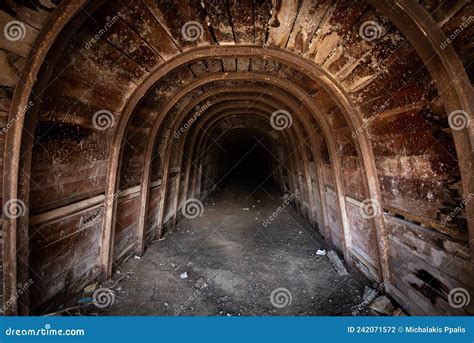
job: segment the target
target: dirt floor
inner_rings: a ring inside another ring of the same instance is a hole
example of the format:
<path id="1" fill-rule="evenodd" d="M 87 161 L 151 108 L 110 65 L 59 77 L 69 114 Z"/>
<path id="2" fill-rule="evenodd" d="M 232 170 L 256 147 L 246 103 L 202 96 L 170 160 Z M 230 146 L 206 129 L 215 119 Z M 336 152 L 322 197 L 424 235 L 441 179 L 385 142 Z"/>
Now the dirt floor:
<path id="1" fill-rule="evenodd" d="M 205 201 L 202 216 L 194 219 L 182 218 L 176 227 L 165 234 L 163 239 L 150 245 L 142 258 L 132 258 L 118 268 L 109 284 L 113 284 L 113 303 L 105 308 L 90 307 L 84 314 L 97 315 L 215 315 L 227 316 L 260 315 L 351 315 L 354 307 L 361 303 L 364 286 L 372 284 L 358 274 L 340 276 L 334 269 L 327 256 L 318 256 L 315 251 L 327 248 L 321 236 L 300 218 L 292 207 L 288 205 L 266 228 L 262 223 L 284 203 L 285 198 L 271 187 L 259 187 L 255 192 L 255 184 L 244 185 L 239 180 L 228 184 L 221 190 L 216 192 Z"/>

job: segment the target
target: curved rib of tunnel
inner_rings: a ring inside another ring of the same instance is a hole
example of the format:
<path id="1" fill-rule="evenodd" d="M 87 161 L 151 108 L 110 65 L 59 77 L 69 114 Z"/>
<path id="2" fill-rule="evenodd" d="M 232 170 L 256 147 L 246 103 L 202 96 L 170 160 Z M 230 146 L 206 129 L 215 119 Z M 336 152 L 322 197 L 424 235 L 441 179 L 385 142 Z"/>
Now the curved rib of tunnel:
<path id="1" fill-rule="evenodd" d="M 162 1 L 134 0 L 125 5 L 115 1 L 64 0 L 40 6 L 9 0 L 0 9 L 5 40 L 0 40 L 0 99 L 3 181 L 2 269 L 4 309 L 5 314 L 74 314 L 76 310 L 106 314 L 230 314 L 295 314 L 328 315 L 373 313 L 363 295 L 365 286 L 376 287 L 382 314 L 473 314 L 474 189 L 472 136 L 472 55 L 469 51 L 473 8 L 470 2 L 344 0 L 246 1 Z M 97 292 L 105 292 L 107 304 L 76 302 L 98 298 Z"/>

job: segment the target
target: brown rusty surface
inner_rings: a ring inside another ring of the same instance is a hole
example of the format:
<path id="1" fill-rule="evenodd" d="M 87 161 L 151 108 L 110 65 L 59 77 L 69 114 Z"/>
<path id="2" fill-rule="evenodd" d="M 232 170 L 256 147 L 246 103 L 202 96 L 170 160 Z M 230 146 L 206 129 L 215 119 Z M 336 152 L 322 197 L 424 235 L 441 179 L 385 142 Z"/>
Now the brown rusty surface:
<path id="1" fill-rule="evenodd" d="M 212 182 L 219 174 L 219 157 L 215 149 L 203 155 L 206 147 L 212 147 L 203 131 L 194 126 L 177 141 L 172 136 L 192 113 L 191 109 L 212 94 L 221 101 L 205 113 L 216 117 L 209 121 L 199 118 L 214 139 L 220 139 L 233 128 L 266 130 L 264 123 L 273 111 L 289 105 L 294 116 L 294 127 L 280 135 L 270 134 L 277 160 L 289 159 L 275 177 L 283 189 L 302 191 L 296 209 L 348 258 L 377 279 L 390 283 L 399 298 L 410 287 L 420 298 L 420 313 L 443 313 L 447 310 L 445 293 L 459 281 L 469 288 L 473 280 L 455 280 L 432 263 L 438 256 L 415 252 L 405 238 L 413 234 L 430 246 L 436 240 L 419 232 L 463 242 L 472 237 L 473 204 L 459 205 L 474 192 L 472 172 L 472 129 L 451 130 L 448 124 L 449 112 L 463 108 L 472 117 L 472 88 L 462 66 L 470 64 L 469 39 L 473 27 L 456 31 L 473 12 L 472 3 L 428 1 L 423 4 L 432 16 L 416 3 L 337 0 L 261 1 L 133 1 L 124 6 L 111 1 L 97 9 L 90 8 L 89 19 L 47 60 L 52 74 L 38 98 L 38 121 L 30 120 L 35 132 L 33 151 L 21 160 L 23 117 L 2 137 L 3 201 L 18 197 L 27 200 L 31 216 L 65 208 L 64 218 L 47 224 L 51 244 L 60 246 L 54 233 L 69 222 L 75 203 L 106 193 L 102 220 L 87 233 L 71 226 L 70 239 L 65 239 L 61 266 L 68 278 L 54 275 L 35 289 L 38 299 L 32 306 L 37 306 L 61 292 L 73 289 L 100 272 L 102 279 L 110 276 L 113 261 L 120 262 L 133 253 L 141 254 L 149 240 L 160 236 L 164 227 L 176 224 L 180 205 L 188 196 L 202 197 L 212 192 Z M 0 119 L 3 127 L 24 108 L 50 45 L 81 4 L 33 11 L 8 1 L 7 11 L 0 11 L 0 23 L 16 18 L 26 24 L 26 38 L 16 45 L 0 38 L 0 64 L 5 72 L 0 79 Z M 48 261 L 52 255 L 37 242 L 28 249 L 28 217 L 18 220 L 4 220 L 4 243 L 5 297 L 11 295 L 18 275 L 24 278 L 28 266 L 15 264 L 16 239 L 41 260 Z M 346 203 L 346 195 L 359 201 L 372 198 L 391 214 L 378 213 L 372 220 L 363 219 L 355 203 Z M 114 114 L 115 125 L 105 132 L 97 131 L 92 122 L 93 114 L 104 109 Z M 84 245 L 92 237 L 100 243 L 101 251 L 84 250 L 84 261 L 75 267 L 71 248 Z M 381 26 L 381 36 L 374 40 L 364 40 L 358 29 L 370 21 Z M 187 40 L 181 29 L 192 20 L 202 29 L 197 40 Z M 141 186 L 134 198 L 119 199 L 116 193 L 133 186 Z M 415 254 L 419 259 L 404 276 L 401 262 Z M 444 46 L 446 35 L 458 34 L 451 44 Z M 441 255 L 451 249 L 453 242 L 438 248 Z M 256 93 L 269 100 L 252 102 Z M 473 258 L 472 248 L 466 249 L 466 261 Z M 408 224 L 395 223 L 394 215 L 404 219 Z M 53 11 L 54 22 L 45 21 Z M 98 265 L 92 262 L 94 254 L 99 257 Z M 182 155 L 189 154 L 195 166 Z M 422 285 L 432 278 L 432 286 Z"/>

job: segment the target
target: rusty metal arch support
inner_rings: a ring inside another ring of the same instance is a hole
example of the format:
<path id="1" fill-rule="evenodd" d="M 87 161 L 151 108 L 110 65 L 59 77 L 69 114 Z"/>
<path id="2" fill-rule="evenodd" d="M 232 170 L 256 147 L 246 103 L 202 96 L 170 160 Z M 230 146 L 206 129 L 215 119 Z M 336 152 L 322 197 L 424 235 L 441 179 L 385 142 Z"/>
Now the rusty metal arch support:
<path id="1" fill-rule="evenodd" d="M 195 129 L 196 133 L 191 139 L 190 146 L 197 148 L 193 150 L 195 152 L 197 163 L 200 163 L 200 159 L 204 156 L 203 152 L 198 150 L 205 150 L 208 146 L 209 137 L 204 137 L 203 135 L 199 135 L 199 131 L 207 131 L 211 136 L 213 131 L 219 123 L 230 117 L 237 118 L 241 117 L 241 115 L 231 113 L 225 112 L 218 114 L 214 117 L 209 116 L 209 121 L 205 123 L 208 130 L 201 126 Z M 284 156 L 290 156 L 282 162 L 285 162 L 291 158 L 288 169 L 291 173 L 293 187 L 299 185 L 294 176 L 301 167 L 300 159 L 296 158 L 296 151 L 289 151 L 290 146 L 295 146 L 298 141 L 297 133 L 289 132 L 282 132 L 281 134 L 285 141 L 289 142 L 288 146 L 284 147 L 286 151 Z M 258 118 L 263 121 L 269 121 L 269 113 L 264 111 L 260 112 L 254 113 L 254 117 Z M 195 196 L 199 197 L 200 188 L 195 186 L 192 192 L 198 194 Z M 192 165 L 193 154 L 192 152 L 189 157 L 189 161 Z M 235 128 L 229 127 L 223 134 L 234 129 Z M 190 172 L 190 167 L 185 169 Z M 294 169 L 293 173 L 289 170 Z M 195 175 L 195 177 L 199 177 L 199 175 Z M 274 156 L 275 159 L 278 159 Z"/>
<path id="2" fill-rule="evenodd" d="M 369 0 L 372 5 L 386 15 L 407 37 L 427 65 L 438 86 L 438 89 L 448 89 L 442 95 L 448 113 L 454 110 L 462 109 L 470 115 L 472 123 L 473 104 L 472 88 L 465 72 L 451 45 L 443 50 L 439 49 L 441 43 L 445 41 L 446 37 L 420 5 L 406 0 L 389 0 L 385 2 Z M 61 3 L 37 38 L 31 57 L 22 71 L 19 84 L 15 91 L 10 111 L 9 120 L 19 117 L 7 134 L 4 164 L 4 187 L 3 202 L 18 198 L 18 189 L 17 184 L 19 172 L 21 141 L 24 121 L 22 117 L 17 115 L 21 109 L 26 107 L 32 88 L 42 62 L 56 37 L 70 19 L 84 7 L 87 1 L 83 0 L 74 1 L 66 0 Z M 141 97 L 151 85 L 156 74 L 136 90 L 124 110 L 124 119 L 115 135 L 115 143 L 112 147 L 111 160 L 108 171 L 114 175 L 108 180 L 106 188 L 107 199 L 105 204 L 109 208 L 115 204 L 110 197 L 115 191 L 121 140 L 130 115 Z M 16 239 L 17 232 L 21 229 L 16 221 L 9 218 L 3 218 L 4 238 L 4 298 L 9 299 L 16 284 L 17 269 L 15 252 L 17 244 Z M 473 139 L 472 126 L 454 134 L 457 155 L 470 157 L 460 162 L 464 193 L 469 194 L 474 191 L 474 181 L 472 176 L 473 164 Z M 469 234 L 471 245 L 471 260 L 474 261 L 474 204 L 470 203 L 467 207 Z M 114 214 L 113 207 L 107 216 L 103 237 L 110 232 Z M 180 64 L 179 59 L 181 55 L 158 69 L 157 74 L 163 75 L 172 63 Z M 429 62 L 434 55 L 439 63 L 432 67 Z M 101 261 L 107 260 L 107 250 L 101 253 Z M 16 314 L 16 303 L 12 308 L 7 314 Z M 111 244 L 105 236 L 105 243 Z"/>
<path id="3" fill-rule="evenodd" d="M 191 166 L 192 168 L 192 156 L 194 149 L 196 146 L 196 141 L 199 137 L 195 131 L 190 139 L 182 140 L 179 151 L 183 157 L 184 153 L 183 150 L 187 147 L 188 154 L 186 154 L 188 161 L 188 166 L 184 168 L 186 172 L 184 184 L 183 195 L 186 197 L 194 197 L 194 189 L 189 190 L 190 176 L 192 171 Z M 260 117 L 263 115 L 260 113 L 254 113 L 253 116 L 254 120 L 256 115 Z M 288 147 L 284 145 L 282 148 L 284 151 L 284 155 L 286 155 L 286 151 Z M 212 119 L 212 123 L 217 121 L 221 118 L 215 117 Z M 258 120 L 262 119 L 268 122 L 268 118 L 266 115 Z M 270 136 L 269 140 L 273 140 L 277 141 L 278 139 Z M 248 114 L 243 114 L 239 116 L 242 117 L 246 116 Z M 274 155 L 279 154 L 275 150 Z M 223 113 L 223 115 L 228 115 L 227 113 Z M 185 159 L 183 158 L 180 160 L 182 161 Z M 192 195 L 187 196 L 188 193 Z M 187 146 L 184 145 L 187 143 Z M 278 155 L 277 158 L 278 161 Z"/>
<path id="4" fill-rule="evenodd" d="M 147 146 L 145 159 L 144 172 L 142 175 L 140 202 L 139 211 L 139 219 L 138 232 L 137 236 L 139 237 L 138 252 L 143 251 L 143 235 L 145 222 L 148 197 L 148 186 L 150 182 L 150 168 L 151 156 L 155 142 L 156 141 L 152 137 Z M 191 83 L 176 93 L 172 100 L 167 103 L 161 111 L 162 115 L 157 119 L 150 133 L 150 137 L 156 136 L 162 123 L 164 122 L 166 114 L 180 99 L 194 89 L 202 86 L 203 84 L 221 80 L 228 78 L 228 73 L 220 73 L 216 74 L 213 74 L 203 79 L 199 79 Z M 201 101 L 210 95 L 203 95 L 194 100 L 191 106 L 189 104 L 188 109 L 192 108 Z M 165 196 L 163 195 L 160 199 L 160 208 L 164 207 Z M 166 178 L 168 175 L 164 172 L 162 179 L 162 184 L 166 184 L 167 182 Z M 167 166 L 163 166 L 164 170 L 167 170 Z M 164 186 L 162 189 L 166 189 Z M 161 223 L 161 217 L 159 221 Z"/>
<path id="5" fill-rule="evenodd" d="M 287 107 L 287 105 L 282 105 L 284 104 L 278 100 L 285 99 L 286 101 L 286 95 L 273 89 L 270 93 L 266 93 L 273 99 L 270 101 L 265 98 L 261 98 L 261 95 L 258 91 L 258 87 L 252 87 L 238 88 L 239 87 L 230 89 L 231 95 L 227 95 L 227 90 L 223 90 L 223 91 L 219 93 L 219 99 L 223 101 L 236 100 L 244 100 L 248 99 L 252 100 L 252 104 L 257 102 L 266 104 L 269 106 L 274 106 L 273 110 L 275 110 Z M 303 162 L 302 166 L 308 179 L 307 180 L 309 189 L 311 186 L 308 181 L 309 181 L 309 176 L 310 174 L 308 166 L 305 162 L 307 162 L 307 157 L 304 153 L 302 156 Z M 309 193 L 307 196 L 309 203 L 314 203 L 314 194 Z M 247 94 L 248 91 L 254 91 L 256 95 L 248 96 Z M 201 146 L 201 144 L 191 143 L 191 146 Z M 269 121 L 267 117 L 266 122 L 268 126 L 270 121 Z M 315 219 L 311 216 L 310 219 L 312 221 Z M 240 93 L 246 93 L 245 97 Z M 182 145 L 185 140 L 181 140 Z M 178 149 L 181 153 L 182 148 Z M 319 217 L 321 218 L 321 214 L 319 213 Z M 301 116 L 297 111 L 298 116 Z M 299 123 L 294 124 L 299 126 Z M 274 107 L 276 103 L 278 106 Z M 255 96 L 258 99 L 254 99 Z M 202 149 L 205 149 L 204 145 Z M 203 154 L 201 153 L 199 156 Z M 314 160 L 314 153 L 313 158 Z"/>
<path id="6" fill-rule="evenodd" d="M 448 41 L 445 35 L 427 11 L 415 2 L 408 0 L 391 0 L 387 1 L 367 0 L 370 4 L 382 12 L 408 39 L 426 66 L 436 85 L 447 113 L 459 110 L 464 111 L 468 116 L 468 125 L 460 130 L 452 130 L 461 175 L 463 194 L 463 198 L 467 199 L 474 194 L 474 97 L 471 83 L 461 62 L 451 44 L 443 44 Z M 474 290 L 474 201 L 468 201 L 465 206 L 468 225 L 469 240 L 472 270 L 471 281 L 471 286 Z"/>
<path id="7" fill-rule="evenodd" d="M 212 96 L 212 94 L 208 94 L 197 98 L 197 99 L 187 106 L 187 109 L 193 108 L 194 106 L 195 105 L 204 99 L 209 96 Z M 237 91 L 233 88 L 230 88 L 233 92 Z M 188 179 L 189 172 L 188 174 L 187 172 L 187 176 L 186 178 Z M 186 113 L 186 110 L 184 110 L 183 113 Z M 248 90 L 249 89 L 244 89 L 244 91 Z M 197 144 L 191 144 L 195 146 Z M 185 186 L 187 183 L 186 181 Z M 178 120 L 177 122 L 179 122 Z M 184 141 L 183 139 L 182 141 Z M 258 91 L 258 88 L 257 89 Z M 165 169 L 166 171 L 166 168 Z M 164 200 L 164 197 L 163 198 Z"/>
<path id="8" fill-rule="evenodd" d="M 162 168 L 163 180 L 167 180 L 166 174 L 170 173 L 169 172 L 169 167 L 168 167 L 170 159 L 171 148 L 168 145 L 167 147 Z M 162 193 L 160 199 L 162 203 L 161 208 L 164 209 L 164 202 L 166 199 L 166 191 L 167 187 L 162 187 Z M 171 130 L 171 132 L 174 132 L 178 126 L 182 125 L 179 119 L 175 121 L 175 124 Z M 198 98 L 186 107 L 188 109 L 193 108 L 195 104 L 202 100 Z M 226 108 L 222 109 L 218 108 L 213 110 L 215 111 L 211 111 L 210 110 L 211 114 L 207 113 L 205 116 L 209 118 L 211 115 L 220 110 L 225 110 Z M 213 96 L 214 93 L 206 93 L 204 96 L 205 99 L 209 96 Z M 226 105 L 227 109 L 232 109 L 235 107 L 231 105 Z M 186 141 L 186 136 L 181 141 Z M 221 89 L 217 91 L 221 94 Z M 166 143 L 167 138 L 163 139 Z M 259 108 L 261 106 L 253 106 Z M 186 114 L 186 110 L 182 112 Z M 196 145 L 201 147 L 201 144 Z M 162 214 L 160 218 L 163 218 Z M 163 181 L 162 184 L 163 186 Z"/>
<path id="9" fill-rule="evenodd" d="M 27 62 L 20 73 L 18 85 L 15 90 L 10 108 L 8 122 L 13 123 L 12 128 L 6 132 L 4 162 L 3 206 L 10 200 L 19 200 L 19 182 L 20 160 L 22 145 L 23 130 L 25 122 L 24 112 L 41 68 L 52 46 L 65 27 L 76 14 L 87 4 L 87 0 L 66 0 L 59 4 L 57 8 L 45 24 L 34 43 L 27 58 Z M 17 278 L 17 241 L 21 235 L 25 235 L 27 240 L 28 219 L 22 225 L 18 225 L 19 219 L 14 217 L 10 218 L 3 216 L 2 228 L 3 232 L 3 259 L 4 279 L 3 290 L 4 304 L 8 301 L 12 305 L 5 308 L 5 315 L 18 315 Z M 23 229 L 23 233 L 18 232 Z"/>
<path id="10" fill-rule="evenodd" d="M 289 52 L 280 49 L 242 46 L 237 47 L 231 46 L 219 47 L 218 46 L 193 49 L 183 53 L 165 64 L 154 73 L 150 75 L 134 93 L 127 104 L 116 131 L 112 148 L 112 153 L 109 165 L 109 171 L 106 189 L 106 211 L 103 224 L 103 248 L 101 252 L 101 263 L 105 279 L 111 274 L 111 241 L 113 234 L 115 205 L 114 195 L 116 191 L 117 175 L 120 153 L 120 143 L 129 119 L 138 102 L 151 87 L 164 75 L 175 67 L 193 60 L 209 57 L 237 57 L 265 56 L 290 66 L 305 74 L 325 89 L 342 111 L 353 132 L 357 134 L 356 146 L 360 154 L 370 197 L 377 203 L 381 204 L 381 197 L 372 148 L 367 133 L 354 130 L 362 125 L 361 115 L 338 83 L 322 69 L 316 65 L 304 59 Z M 373 218 L 376 229 L 378 246 L 380 254 L 380 262 L 383 266 L 381 279 L 389 284 L 391 277 L 388 253 L 388 240 L 383 218 L 383 212 L 381 212 Z M 344 214 L 343 225 L 345 232 L 349 235 L 349 230 L 344 198 L 338 197 L 340 205 Z M 307 96 L 304 92 L 301 96 L 302 100 L 306 100 Z M 336 159 L 335 163 L 339 163 Z"/>
<path id="11" fill-rule="evenodd" d="M 187 106 L 185 110 L 181 111 L 186 115 L 186 109 L 190 109 L 194 107 L 194 104 L 200 103 L 200 99 L 204 99 L 212 96 L 215 100 L 215 94 L 220 94 L 218 95 L 224 94 L 228 91 L 234 93 L 236 88 L 225 88 L 223 89 L 219 89 L 219 91 L 209 92 L 203 95 L 204 96 L 197 99 Z M 278 99 L 273 96 L 273 92 L 271 92 L 266 95 L 270 95 L 273 99 L 271 103 L 273 104 L 277 103 L 281 103 Z M 181 126 L 180 121 L 182 118 L 181 117 L 174 122 L 178 123 L 172 127 L 171 132 L 175 131 L 177 126 Z M 255 87 L 250 87 L 242 89 L 243 91 L 247 90 L 258 92 L 259 88 Z M 219 99 L 222 101 L 228 100 L 237 97 L 225 96 L 226 97 L 219 96 Z M 266 101 L 263 99 L 258 99 L 253 101 L 260 103 L 261 102 L 271 106 L 268 101 Z M 165 164 L 170 155 L 165 155 Z M 247 99 L 240 96 L 238 99 L 243 100 Z M 303 166 L 300 166 L 302 169 L 305 164 L 303 162 Z M 273 109 L 276 110 L 280 108 L 278 107 Z M 306 159 L 303 155 L 303 161 Z M 166 170 L 162 172 L 162 174 L 167 171 Z M 281 105 L 284 106 L 286 105 Z"/>
<path id="12" fill-rule="evenodd" d="M 318 163 L 315 164 L 316 169 L 315 171 L 318 176 L 318 185 L 320 205 L 319 210 L 320 210 L 318 216 L 321 220 L 321 225 L 324 229 L 327 223 L 322 213 L 322 209 L 326 206 L 325 202 L 325 198 L 324 187 L 322 183 L 322 178 L 321 165 Z M 317 144 L 313 144 L 309 148 L 313 155 L 313 160 L 320 162 L 321 160 Z M 308 165 L 307 163 L 304 163 L 303 166 L 306 167 L 305 174 L 307 177 L 311 177 L 309 170 L 307 169 Z M 315 203 L 314 199 L 314 195 L 308 195 L 309 199 L 308 200 L 310 204 Z M 303 159 L 306 160 L 308 155 L 302 150 Z M 191 143 L 191 146 L 199 146 L 203 145 L 200 143 Z M 280 99 L 285 97 L 285 95 L 281 94 L 279 96 Z M 189 169 L 187 169 L 187 174 L 189 174 Z M 314 221 L 314 218 L 310 218 L 310 219 Z M 266 117 L 266 118 L 268 122 L 268 117 Z M 218 122 L 216 120 L 212 122 Z M 213 126 L 213 123 L 209 124 Z"/>
<path id="13" fill-rule="evenodd" d="M 258 81 L 274 85 L 288 92 L 300 100 L 316 117 L 320 125 L 323 129 L 324 136 L 328 144 L 333 167 L 336 175 L 336 190 L 339 208 L 341 215 L 341 220 L 345 237 L 345 241 L 350 241 L 350 233 L 345 205 L 345 197 L 344 184 L 340 173 L 341 169 L 337 155 L 337 150 L 335 141 L 333 140 L 331 131 L 328 125 L 325 121 L 324 116 L 313 102 L 309 100 L 306 93 L 286 80 L 273 76 L 269 76 L 264 74 L 252 73 L 231 73 L 219 73 L 213 74 L 194 82 L 196 88 L 205 82 L 210 82 L 218 80 L 245 80 Z M 147 154 L 145 157 L 145 164 L 150 159 L 156 135 L 163 118 L 158 118 L 154 126 L 150 135 L 151 138 L 147 146 Z M 148 183 L 142 183 L 142 192 L 147 192 L 149 177 L 148 175 Z M 345 247 L 345 253 L 347 260 L 350 260 Z M 166 180 L 162 179 L 162 185 L 166 184 Z M 186 87 L 186 93 L 192 89 Z M 149 168 L 145 167 L 145 174 Z M 379 272 L 384 268 L 378 268 Z M 166 107 L 172 108 L 168 104 Z M 174 100 L 176 100 L 176 94 Z M 165 114 L 167 111 L 163 111 Z"/>
<path id="14" fill-rule="evenodd" d="M 301 187 L 302 184 L 300 179 L 303 170 L 306 180 L 311 176 L 303 168 L 306 166 L 305 161 L 307 161 L 307 156 L 304 155 L 304 151 L 297 149 L 300 147 L 298 134 L 295 135 L 290 133 L 286 136 L 285 142 L 289 142 L 287 149 L 292 148 L 296 146 L 296 148 L 289 152 L 286 152 L 283 157 L 287 157 L 285 160 L 284 158 L 278 167 L 283 167 L 288 171 L 292 180 L 293 180 L 292 185 L 293 191 Z M 208 136 L 200 135 L 198 143 L 193 144 L 202 150 L 206 149 L 209 145 L 210 137 Z M 219 118 L 214 123 L 209 124 L 210 129 L 206 130 L 200 126 L 201 130 L 209 131 L 211 137 L 213 131 L 220 122 L 225 120 L 227 118 Z M 220 135 L 224 136 L 229 132 L 233 131 L 236 128 L 230 127 Z M 263 114 L 259 115 L 264 119 L 269 120 L 269 113 Z M 196 151 L 197 159 L 202 159 L 204 154 Z M 283 163 L 289 161 L 289 168 L 284 167 Z M 195 191 L 199 198 L 200 188 L 198 187 Z M 304 197 L 303 193 L 302 196 L 298 197 L 299 200 Z M 298 158 L 297 154 L 302 156 Z M 278 159 L 274 156 L 271 156 L 275 159 Z M 235 116 L 235 118 L 239 118 L 239 116 Z M 310 199 L 307 201 L 311 203 Z M 199 178 L 199 175 L 195 176 Z"/>

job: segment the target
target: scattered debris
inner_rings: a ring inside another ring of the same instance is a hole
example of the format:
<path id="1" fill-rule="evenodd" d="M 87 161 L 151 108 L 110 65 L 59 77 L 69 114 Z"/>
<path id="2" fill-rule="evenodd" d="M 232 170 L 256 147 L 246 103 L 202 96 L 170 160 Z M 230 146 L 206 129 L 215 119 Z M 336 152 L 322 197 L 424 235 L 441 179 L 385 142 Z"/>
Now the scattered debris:
<path id="1" fill-rule="evenodd" d="M 187 272 L 184 272 L 180 274 L 180 278 L 183 279 L 187 279 L 188 277 L 188 276 Z"/>
<path id="2" fill-rule="evenodd" d="M 331 251 L 328 252 L 327 255 L 330 261 L 337 273 L 341 276 L 349 275 L 347 271 L 339 257 L 336 252 L 335 252 L 331 250 Z"/>
<path id="3" fill-rule="evenodd" d="M 390 300 L 387 296 L 383 295 L 378 297 L 369 305 L 371 309 L 380 314 L 391 316 L 394 312 L 395 309 Z"/>
<path id="4" fill-rule="evenodd" d="M 316 253 L 316 255 L 323 256 L 327 255 L 326 254 L 326 250 L 322 249 L 318 249 Z"/>

